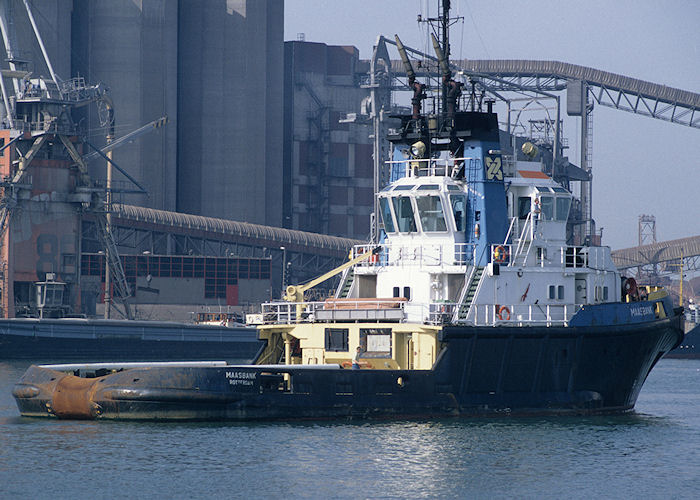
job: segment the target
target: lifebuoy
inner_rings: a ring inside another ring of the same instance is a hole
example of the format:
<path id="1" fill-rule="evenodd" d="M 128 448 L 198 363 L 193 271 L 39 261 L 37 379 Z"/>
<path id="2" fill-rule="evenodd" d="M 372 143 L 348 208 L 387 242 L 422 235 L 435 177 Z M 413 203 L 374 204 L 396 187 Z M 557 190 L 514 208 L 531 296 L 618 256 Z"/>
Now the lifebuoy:
<path id="1" fill-rule="evenodd" d="M 507 249 L 502 245 L 498 245 L 494 250 L 493 256 L 496 263 L 502 263 L 506 261 L 507 259 Z"/>
<path id="2" fill-rule="evenodd" d="M 501 306 L 498 311 L 498 316 L 499 320 L 503 320 L 508 321 L 510 320 L 510 313 L 509 309 L 505 306 Z"/>

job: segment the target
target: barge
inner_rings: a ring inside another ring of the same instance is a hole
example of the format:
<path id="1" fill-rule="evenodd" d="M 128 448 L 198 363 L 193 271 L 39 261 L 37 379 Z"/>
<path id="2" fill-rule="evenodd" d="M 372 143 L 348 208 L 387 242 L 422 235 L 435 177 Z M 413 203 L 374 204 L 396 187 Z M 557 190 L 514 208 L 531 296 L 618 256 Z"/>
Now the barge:
<path id="1" fill-rule="evenodd" d="M 249 363 L 256 359 L 264 347 L 264 341 L 258 340 L 256 328 L 243 325 L 191 323 L 168 321 L 113 320 L 74 318 L 49 319 L 45 318 L 12 318 L 0 320 L 0 360 L 7 360 L 92 362 L 125 361 L 177 361 L 222 359 L 234 363 Z"/>

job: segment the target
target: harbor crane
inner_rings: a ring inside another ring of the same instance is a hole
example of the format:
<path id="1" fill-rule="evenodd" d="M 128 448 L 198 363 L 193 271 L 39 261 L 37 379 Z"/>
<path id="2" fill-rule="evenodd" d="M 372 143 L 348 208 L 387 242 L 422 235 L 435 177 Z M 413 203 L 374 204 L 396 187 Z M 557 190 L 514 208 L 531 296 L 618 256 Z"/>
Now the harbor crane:
<path id="1" fill-rule="evenodd" d="M 68 201 L 79 204 L 78 210 L 94 213 L 100 238 L 105 251 L 107 282 L 111 277 L 115 295 L 123 305 L 125 318 L 133 317 L 127 300 L 131 293 L 110 227 L 111 195 L 111 166 L 115 167 L 138 188 L 136 192 L 147 193 L 141 185 L 113 161 L 111 153 L 114 149 L 166 124 L 167 116 L 161 117 L 114 141 L 114 108 L 107 89 L 102 85 L 88 85 L 82 77 L 61 80 L 53 69 L 28 1 L 24 0 L 24 7 L 51 78 L 35 77 L 24 67 L 27 63 L 16 56 L 18 50 L 11 10 L 7 1 L 0 2 L 0 29 L 7 55 L 9 70 L 3 70 L 0 80 L 3 108 L 3 128 L 9 129 L 11 138 L 0 151 L 13 147 L 17 158 L 11 163 L 10 172 L 0 183 L 0 246 L 9 241 L 4 235 L 14 214 L 33 194 L 34 185 L 30 168 L 43 149 L 49 158 L 54 147 L 61 143 L 77 170 L 74 191 L 68 195 Z M 72 110 L 96 103 L 107 112 L 102 124 L 107 128 L 107 148 L 99 149 L 80 136 L 77 124 L 73 121 Z M 100 156 L 108 161 L 107 187 L 99 187 L 88 174 L 88 160 Z M 5 265 L 2 269 L 3 308 L 7 311 L 12 304 L 5 303 L 9 284 Z M 93 153 L 83 155 L 76 144 L 81 142 L 95 149 Z M 105 288 L 105 316 L 109 316 L 110 288 L 108 284 Z M 6 79 L 12 82 L 10 89 L 5 83 Z"/>

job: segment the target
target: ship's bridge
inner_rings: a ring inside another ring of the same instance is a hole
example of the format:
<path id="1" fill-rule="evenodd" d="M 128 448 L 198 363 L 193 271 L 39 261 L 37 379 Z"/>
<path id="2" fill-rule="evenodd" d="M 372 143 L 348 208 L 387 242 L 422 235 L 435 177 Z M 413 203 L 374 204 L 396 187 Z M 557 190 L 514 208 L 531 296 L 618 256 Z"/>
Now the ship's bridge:
<path id="1" fill-rule="evenodd" d="M 558 183 L 538 169 L 532 171 L 529 162 L 518 162 L 514 176 L 508 179 L 507 199 L 508 205 L 508 215 L 511 222 L 507 240 L 522 240 L 529 241 L 536 239 L 556 245 L 563 245 L 566 240 L 566 225 L 572 201 L 572 194 Z"/>
<path id="2" fill-rule="evenodd" d="M 453 178 L 449 175 L 459 159 L 444 160 L 436 159 L 427 160 L 407 160 L 403 162 L 390 162 L 404 168 L 405 176 L 383 189 L 378 195 L 384 234 L 383 246 L 385 250 L 383 258 L 390 259 L 389 253 L 404 257 L 409 253 L 421 252 L 422 256 L 437 263 L 462 264 L 472 257 L 466 237 L 468 214 L 468 187 L 465 182 Z"/>

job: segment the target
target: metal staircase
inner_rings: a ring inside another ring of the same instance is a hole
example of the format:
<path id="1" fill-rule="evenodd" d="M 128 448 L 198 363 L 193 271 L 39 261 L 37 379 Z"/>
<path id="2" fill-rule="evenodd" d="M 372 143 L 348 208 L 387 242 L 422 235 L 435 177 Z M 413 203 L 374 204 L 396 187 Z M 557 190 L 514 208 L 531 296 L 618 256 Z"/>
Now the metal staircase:
<path id="1" fill-rule="evenodd" d="M 107 226 L 106 215 L 97 213 L 96 216 L 97 225 L 100 238 L 104 246 L 109 265 L 110 273 L 116 293 L 123 305 L 125 310 L 125 315 L 128 319 L 132 319 L 131 311 L 126 299 L 131 295 L 131 291 L 118 252 L 116 243 L 111 232 Z"/>
<path id="2" fill-rule="evenodd" d="M 336 298 L 347 298 L 354 282 L 354 271 L 352 267 L 350 267 L 344 271 L 341 277 L 340 284 L 336 293 Z"/>
<path id="3" fill-rule="evenodd" d="M 516 240 L 517 244 L 511 256 L 511 265 L 516 266 L 521 266 L 525 265 L 533 244 L 535 228 L 534 223 L 535 221 L 533 212 L 529 212 L 519 236 Z"/>
<path id="4" fill-rule="evenodd" d="M 453 318 L 453 322 L 464 322 L 468 315 L 473 300 L 485 268 L 484 266 L 475 266 L 472 271 L 468 279 L 466 280 L 459 297 L 457 309 Z"/>

